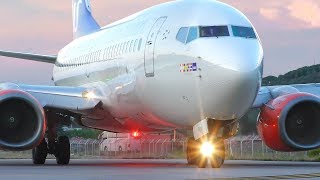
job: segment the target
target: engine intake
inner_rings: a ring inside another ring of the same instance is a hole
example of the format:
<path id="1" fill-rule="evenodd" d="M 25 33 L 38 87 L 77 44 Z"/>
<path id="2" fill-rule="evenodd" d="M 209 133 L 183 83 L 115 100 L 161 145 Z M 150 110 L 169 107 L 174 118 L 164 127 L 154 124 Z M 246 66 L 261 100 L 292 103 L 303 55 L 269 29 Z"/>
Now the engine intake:
<path id="1" fill-rule="evenodd" d="M 31 149 L 40 143 L 40 141 L 44 138 L 44 134 L 46 129 L 46 123 L 45 118 L 44 111 L 42 107 L 35 98 L 28 93 L 20 90 L 2 90 L 0 93 L 0 148 L 6 150 L 26 150 Z"/>
<path id="2" fill-rule="evenodd" d="M 320 147 L 320 99 L 316 96 L 305 93 L 295 93 L 293 94 L 283 95 L 269 102 L 262 108 L 258 119 L 257 128 L 260 135 L 268 147 L 280 151 L 300 151 L 314 149 Z"/>

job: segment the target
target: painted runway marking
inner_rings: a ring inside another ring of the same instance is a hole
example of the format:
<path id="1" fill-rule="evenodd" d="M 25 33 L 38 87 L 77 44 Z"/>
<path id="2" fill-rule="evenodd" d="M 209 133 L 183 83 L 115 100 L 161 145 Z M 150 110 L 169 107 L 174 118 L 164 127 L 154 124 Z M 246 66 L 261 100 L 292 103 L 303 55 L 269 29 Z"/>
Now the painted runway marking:
<path id="1" fill-rule="evenodd" d="M 227 178 L 215 178 L 211 180 L 232 180 L 234 179 L 241 180 L 269 180 L 286 179 L 300 179 L 315 178 L 320 177 L 320 173 L 314 173 L 312 174 L 303 174 L 287 175 L 271 176 L 267 176 L 251 177 Z M 208 179 L 210 180 L 212 179 Z"/>

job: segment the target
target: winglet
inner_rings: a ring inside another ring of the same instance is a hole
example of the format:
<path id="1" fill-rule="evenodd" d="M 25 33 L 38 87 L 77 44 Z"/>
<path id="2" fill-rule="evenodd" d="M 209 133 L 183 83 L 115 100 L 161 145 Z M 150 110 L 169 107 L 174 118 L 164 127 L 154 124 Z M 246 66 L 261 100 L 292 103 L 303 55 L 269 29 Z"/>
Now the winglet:
<path id="1" fill-rule="evenodd" d="M 73 12 L 73 35 L 74 39 L 75 39 L 82 36 L 87 35 L 100 30 L 100 27 L 96 21 L 93 17 L 91 11 L 89 0 L 73 0 L 72 8 Z"/>

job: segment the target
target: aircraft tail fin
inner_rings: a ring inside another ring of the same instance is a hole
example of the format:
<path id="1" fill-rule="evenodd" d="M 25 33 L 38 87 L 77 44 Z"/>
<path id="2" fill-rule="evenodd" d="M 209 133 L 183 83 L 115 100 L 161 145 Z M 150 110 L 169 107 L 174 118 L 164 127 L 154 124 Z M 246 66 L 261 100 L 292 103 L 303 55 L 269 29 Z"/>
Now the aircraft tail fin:
<path id="1" fill-rule="evenodd" d="M 82 36 L 87 35 L 100 30 L 100 27 L 94 18 L 93 18 L 90 5 L 89 0 L 73 0 L 72 8 L 73 14 L 73 35 L 74 39 L 75 39 Z"/>

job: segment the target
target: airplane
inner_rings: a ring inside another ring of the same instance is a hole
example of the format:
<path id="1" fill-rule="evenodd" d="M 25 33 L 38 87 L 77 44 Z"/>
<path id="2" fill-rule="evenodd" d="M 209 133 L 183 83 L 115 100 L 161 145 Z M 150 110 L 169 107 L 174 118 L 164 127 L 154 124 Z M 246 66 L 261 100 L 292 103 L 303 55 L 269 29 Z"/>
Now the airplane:
<path id="1" fill-rule="evenodd" d="M 49 153 L 56 157 L 57 164 L 70 164 L 70 143 L 68 137 L 57 135 L 58 124 L 73 122 L 85 127 L 115 132 L 132 132 L 159 133 L 170 130 L 177 130 L 190 134 L 187 144 L 187 163 L 204 169 L 209 164 L 214 168 L 221 168 L 225 159 L 225 149 L 224 140 L 236 135 L 239 127 L 239 120 L 250 108 L 261 108 L 257 123 L 258 132 L 263 140 L 270 148 L 280 151 L 304 151 L 320 147 L 320 122 L 315 121 L 320 117 L 320 101 L 318 94 L 320 85 L 316 84 L 267 87 L 261 87 L 264 57 L 261 41 L 256 30 L 248 18 L 243 13 L 231 6 L 215 0 L 178 0 L 157 5 L 105 26 L 101 28 L 93 17 L 89 0 L 73 0 L 73 41 L 61 49 L 57 55 L 44 55 L 0 50 L 0 55 L 4 56 L 54 64 L 53 79 L 55 86 L 32 85 L 5 83 L 0 84 L 0 149 L 18 151 L 32 149 L 33 164 L 44 164 Z"/>

